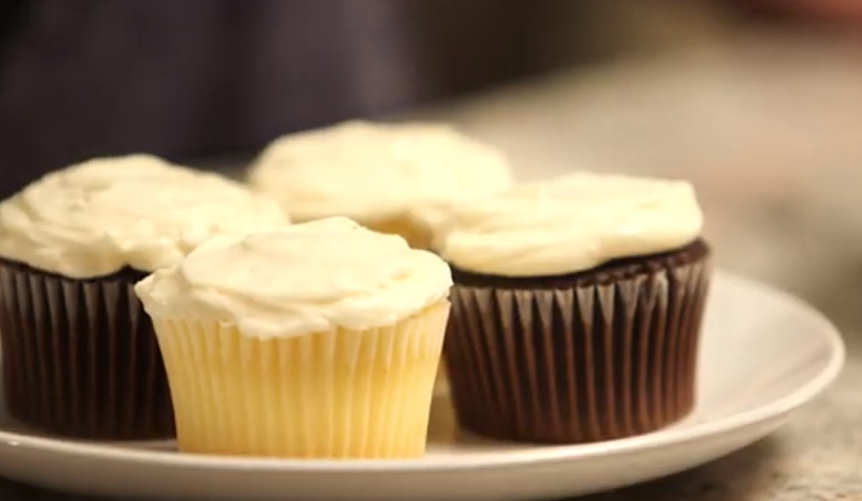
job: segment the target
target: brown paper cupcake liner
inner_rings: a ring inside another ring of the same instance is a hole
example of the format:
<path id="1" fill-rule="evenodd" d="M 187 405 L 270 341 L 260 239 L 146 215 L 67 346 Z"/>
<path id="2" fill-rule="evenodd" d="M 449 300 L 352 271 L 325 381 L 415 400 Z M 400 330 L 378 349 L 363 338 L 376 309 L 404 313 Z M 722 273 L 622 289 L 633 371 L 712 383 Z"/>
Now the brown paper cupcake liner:
<path id="1" fill-rule="evenodd" d="M 584 443 L 621 438 L 653 431 L 685 417 L 694 407 L 698 342 L 710 276 L 709 248 L 701 240 L 678 252 L 618 262 L 587 273 L 541 279 L 496 279 L 456 271 L 452 298 L 453 308 L 444 351 L 455 410 L 463 427 L 478 434 L 498 439 L 544 443 Z"/>
<path id="2" fill-rule="evenodd" d="M 17 263 L 0 260 L 0 340 L 2 344 L 2 368 L 6 405 L 11 415 L 23 424 L 57 435 L 86 439 L 125 440 L 168 438 L 174 435 L 173 416 L 169 391 L 162 360 L 152 326 L 133 290 L 134 282 L 143 277 L 142 273 L 128 269 L 113 275 L 90 280 L 76 280 L 37 270 Z"/>

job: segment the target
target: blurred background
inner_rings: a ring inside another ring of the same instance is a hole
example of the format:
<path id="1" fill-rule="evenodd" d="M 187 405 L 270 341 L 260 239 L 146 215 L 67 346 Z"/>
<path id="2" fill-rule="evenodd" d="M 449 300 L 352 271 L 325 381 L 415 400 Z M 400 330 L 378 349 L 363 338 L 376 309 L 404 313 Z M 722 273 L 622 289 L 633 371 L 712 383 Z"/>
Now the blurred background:
<path id="1" fill-rule="evenodd" d="M 276 135 L 358 117 L 414 118 L 446 120 L 510 153 L 522 178 L 533 178 L 574 169 L 614 170 L 689 178 L 696 184 L 708 216 L 708 234 L 718 245 L 722 265 L 784 287 L 813 301 L 841 323 L 850 339 L 862 321 L 862 233 L 862 41 L 862 2 L 855 0 L 291 0 L 184 0 L 178 3 L 143 0 L 4 0 L 0 5 L 0 195 L 7 196 L 43 173 L 94 156 L 144 151 L 205 168 L 236 170 Z"/>

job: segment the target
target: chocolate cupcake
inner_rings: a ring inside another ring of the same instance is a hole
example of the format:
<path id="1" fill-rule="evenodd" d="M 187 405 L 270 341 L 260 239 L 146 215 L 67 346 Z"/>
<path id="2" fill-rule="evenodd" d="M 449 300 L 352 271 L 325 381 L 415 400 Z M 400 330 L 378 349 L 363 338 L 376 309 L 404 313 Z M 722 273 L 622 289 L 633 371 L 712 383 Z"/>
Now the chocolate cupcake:
<path id="1" fill-rule="evenodd" d="M 47 175 L 0 204 L 0 333 L 4 390 L 8 410 L 18 421 L 47 433 L 76 438 L 122 440 L 168 438 L 174 435 L 173 413 L 163 363 L 150 321 L 131 287 L 150 272 L 176 263 L 207 237 L 284 226 L 288 220 L 277 203 L 252 193 L 241 185 L 221 177 L 175 166 L 151 156 L 134 155 L 126 157 L 97 159 Z"/>
<path id="2" fill-rule="evenodd" d="M 478 434 L 504 440 L 562 444 L 611 440 L 654 431 L 684 418 L 695 405 L 698 341 L 711 272 L 709 247 L 701 237 L 702 216 L 692 187 L 686 182 L 586 174 L 579 174 L 521 188 L 453 208 L 435 241 L 436 250 L 453 267 L 452 311 L 444 349 L 455 411 L 463 427 Z"/>

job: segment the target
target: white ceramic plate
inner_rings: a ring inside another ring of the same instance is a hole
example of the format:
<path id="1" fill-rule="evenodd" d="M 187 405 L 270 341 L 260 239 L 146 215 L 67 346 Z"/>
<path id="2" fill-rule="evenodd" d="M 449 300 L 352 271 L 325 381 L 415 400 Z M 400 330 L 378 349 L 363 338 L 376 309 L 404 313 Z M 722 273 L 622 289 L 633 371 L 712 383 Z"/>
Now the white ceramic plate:
<path id="1" fill-rule="evenodd" d="M 758 283 L 718 273 L 712 292 L 702 346 L 699 405 L 691 418 L 668 429 L 640 437 L 583 446 L 542 447 L 485 441 L 464 436 L 455 428 L 445 394 L 436 399 L 429 452 L 424 459 L 404 461 L 340 461 L 266 460 L 180 455 L 169 444 L 129 445 L 95 445 L 40 437 L 12 428 L 4 414 L 0 412 L 0 475 L 49 488 L 121 497 L 160 497 L 221 499 L 338 500 L 533 500 L 565 497 L 615 488 L 674 473 L 713 460 L 765 436 L 785 422 L 789 413 L 821 392 L 839 373 L 845 356 L 841 336 L 825 318 L 802 302 Z"/>

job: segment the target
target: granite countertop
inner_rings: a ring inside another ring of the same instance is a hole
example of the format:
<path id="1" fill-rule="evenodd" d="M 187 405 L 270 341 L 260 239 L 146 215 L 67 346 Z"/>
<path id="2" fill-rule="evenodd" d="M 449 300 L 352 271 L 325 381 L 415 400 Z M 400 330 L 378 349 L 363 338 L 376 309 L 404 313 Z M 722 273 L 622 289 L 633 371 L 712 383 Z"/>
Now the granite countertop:
<path id="1" fill-rule="evenodd" d="M 775 284 L 807 299 L 828 314 L 844 332 L 849 348 L 847 366 L 839 381 L 820 399 L 798 412 L 786 427 L 762 442 L 717 462 L 656 482 L 583 499 L 587 501 L 795 501 L 862 499 L 862 394 L 857 390 L 862 377 L 862 312 L 862 241 L 862 208 L 857 189 L 862 183 L 862 48 L 849 41 L 810 35 L 742 33 L 731 43 L 705 43 L 656 58 L 619 62 L 591 70 L 558 74 L 418 113 L 421 117 L 453 121 L 479 137 L 501 146 L 513 157 L 523 178 L 534 178 L 571 169 L 586 168 L 650 173 L 691 178 L 701 194 L 708 223 L 708 233 L 723 267 Z M 1 483 L 0 496 L 5 500 L 72 499 L 13 484 Z"/>

